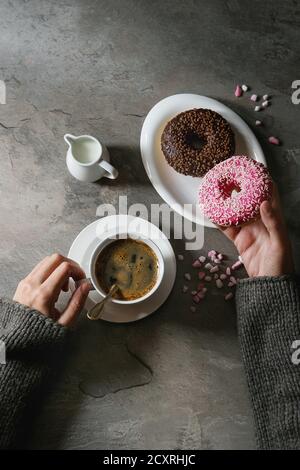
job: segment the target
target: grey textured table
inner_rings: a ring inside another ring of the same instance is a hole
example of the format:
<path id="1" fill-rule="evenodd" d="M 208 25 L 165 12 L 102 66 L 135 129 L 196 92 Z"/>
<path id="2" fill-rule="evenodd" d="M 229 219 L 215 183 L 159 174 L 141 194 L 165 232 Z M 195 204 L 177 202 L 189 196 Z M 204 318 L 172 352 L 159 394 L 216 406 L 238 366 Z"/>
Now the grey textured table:
<path id="1" fill-rule="evenodd" d="M 274 178 L 278 183 L 296 254 L 299 250 L 300 161 L 299 108 L 291 103 L 291 82 L 299 78 L 299 40 L 300 10 L 297 1 L 205 1 L 87 0 L 33 1 L 9 0 L 0 3 L 1 43 L 0 78 L 7 84 L 7 105 L 0 105 L 1 163 L 0 184 L 1 194 L 0 221 L 1 295 L 12 296 L 17 283 L 40 258 L 54 251 L 66 253 L 76 234 L 96 217 L 96 207 L 103 202 L 117 203 L 119 194 L 127 194 L 130 202 L 161 202 L 143 170 L 139 152 L 139 137 L 143 118 L 151 107 L 163 97 L 180 92 L 191 92 L 215 97 L 236 110 L 252 127 L 257 116 L 247 99 L 235 99 L 233 92 L 236 83 L 247 83 L 257 92 L 273 95 L 272 106 L 264 111 L 265 127 L 254 129 L 263 147 Z M 183 274 L 189 267 L 192 255 L 188 254 L 178 269 L 177 281 L 170 297 L 157 313 L 138 323 L 127 326 L 88 322 L 83 318 L 66 356 L 62 359 L 60 376 L 44 393 L 33 420 L 28 421 L 29 448 L 99 449 L 156 448 L 254 448 L 254 437 L 251 410 L 238 345 L 233 304 L 225 303 L 220 295 L 211 296 L 203 303 L 198 314 L 190 314 L 188 301 L 180 292 Z M 116 182 L 104 181 L 99 184 L 82 184 L 73 179 L 66 170 L 63 134 L 68 131 L 77 134 L 89 133 L 102 139 L 109 146 L 113 163 L 120 169 L 120 177 Z M 205 232 L 205 248 L 219 249 L 233 258 L 237 255 L 230 243 L 216 230 L 208 228 Z M 273 148 L 265 140 L 271 134 L 281 137 L 284 146 Z M 183 252 L 182 242 L 172 242 L 177 252 Z"/>

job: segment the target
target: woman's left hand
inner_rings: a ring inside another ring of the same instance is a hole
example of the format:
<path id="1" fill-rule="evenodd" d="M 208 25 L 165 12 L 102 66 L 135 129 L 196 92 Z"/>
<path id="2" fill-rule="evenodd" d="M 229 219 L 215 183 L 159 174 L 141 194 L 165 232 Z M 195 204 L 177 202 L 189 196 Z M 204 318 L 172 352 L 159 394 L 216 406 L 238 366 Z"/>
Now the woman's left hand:
<path id="1" fill-rule="evenodd" d="M 33 269 L 31 273 L 20 282 L 16 290 L 13 300 L 32 308 L 36 309 L 44 315 L 48 316 L 62 325 L 67 326 L 73 322 L 80 312 L 84 305 L 90 289 L 90 284 L 87 282 L 80 285 L 74 292 L 65 310 L 61 313 L 55 306 L 61 291 L 68 291 L 68 286 L 69 278 L 73 278 L 76 282 L 86 277 L 84 272 L 77 263 L 59 254 L 54 254 L 44 259 Z"/>

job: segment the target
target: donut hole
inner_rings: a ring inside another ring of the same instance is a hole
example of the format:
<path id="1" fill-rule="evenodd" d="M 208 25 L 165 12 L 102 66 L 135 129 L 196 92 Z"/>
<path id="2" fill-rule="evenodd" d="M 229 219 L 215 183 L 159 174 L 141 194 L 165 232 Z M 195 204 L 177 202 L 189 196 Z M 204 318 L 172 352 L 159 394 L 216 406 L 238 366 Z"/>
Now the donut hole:
<path id="1" fill-rule="evenodd" d="M 207 143 L 207 142 L 204 138 L 193 132 L 189 132 L 186 136 L 186 142 L 188 146 L 195 150 L 201 150 Z"/>
<path id="2" fill-rule="evenodd" d="M 224 198 L 228 198 L 233 197 L 242 190 L 239 184 L 234 180 L 223 179 L 225 180 L 219 180 L 219 189 L 222 194 Z"/>

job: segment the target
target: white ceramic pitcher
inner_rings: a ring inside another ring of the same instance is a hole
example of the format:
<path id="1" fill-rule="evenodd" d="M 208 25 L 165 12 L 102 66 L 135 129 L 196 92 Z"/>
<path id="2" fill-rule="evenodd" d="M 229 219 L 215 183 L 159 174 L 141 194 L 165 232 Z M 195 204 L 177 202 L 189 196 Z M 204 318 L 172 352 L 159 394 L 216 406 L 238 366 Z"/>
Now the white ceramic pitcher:
<path id="1" fill-rule="evenodd" d="M 69 134 L 65 134 L 64 139 L 69 147 L 67 153 L 66 161 L 69 172 L 76 178 L 81 181 L 88 182 L 94 182 L 103 177 L 114 179 L 118 177 L 118 171 L 109 163 L 110 157 L 107 148 L 94 137 L 87 135 L 76 136 Z"/>

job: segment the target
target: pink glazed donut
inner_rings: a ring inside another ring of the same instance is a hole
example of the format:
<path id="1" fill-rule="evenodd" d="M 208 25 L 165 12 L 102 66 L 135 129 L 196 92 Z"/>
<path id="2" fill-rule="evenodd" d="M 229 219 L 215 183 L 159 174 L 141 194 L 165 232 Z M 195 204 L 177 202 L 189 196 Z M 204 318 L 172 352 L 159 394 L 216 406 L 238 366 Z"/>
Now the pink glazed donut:
<path id="1" fill-rule="evenodd" d="M 234 156 L 216 165 L 216 166 L 207 172 L 203 179 L 199 192 L 199 202 L 204 214 L 214 223 L 221 226 L 238 226 L 258 217 L 260 206 L 263 201 L 271 199 L 273 182 L 270 175 L 266 167 L 262 164 L 246 156 Z"/>

